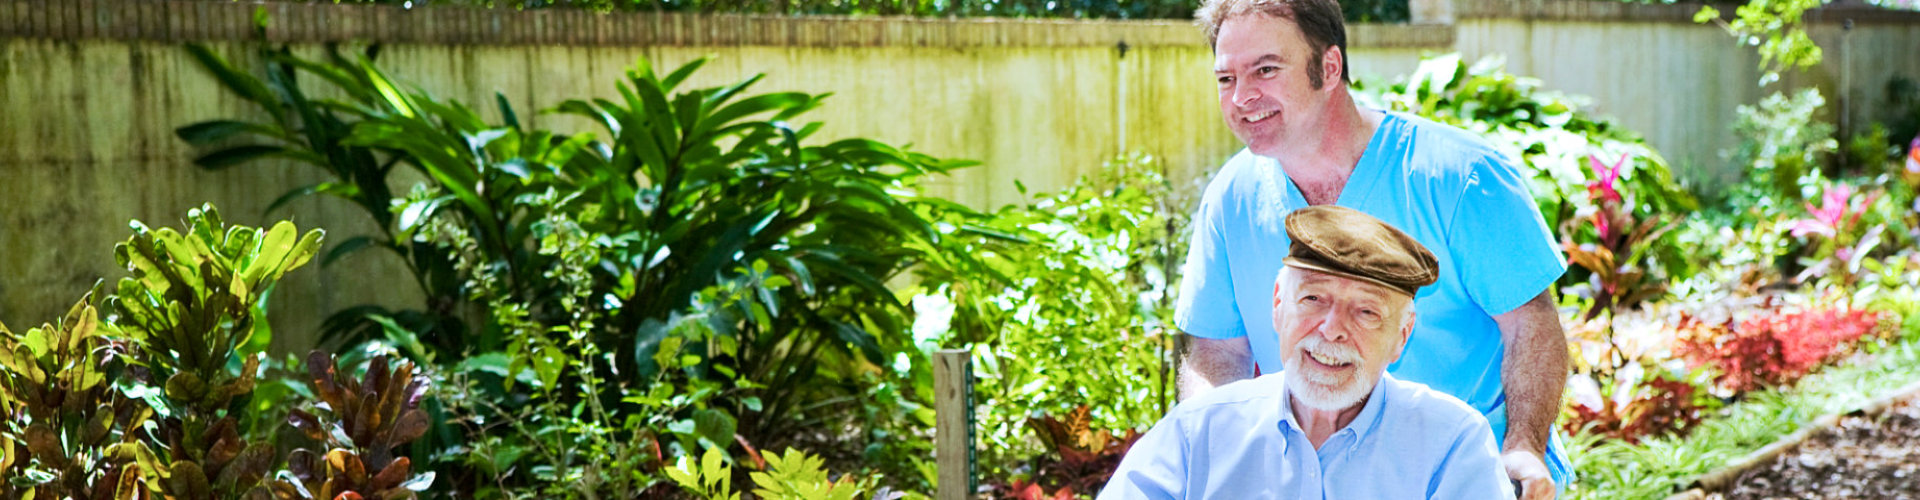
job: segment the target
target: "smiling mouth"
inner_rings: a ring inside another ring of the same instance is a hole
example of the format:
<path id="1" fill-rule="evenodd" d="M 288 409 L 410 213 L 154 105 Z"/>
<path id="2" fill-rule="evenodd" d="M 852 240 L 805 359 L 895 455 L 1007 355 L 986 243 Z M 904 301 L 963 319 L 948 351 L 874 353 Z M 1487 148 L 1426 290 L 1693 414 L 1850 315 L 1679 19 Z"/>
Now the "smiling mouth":
<path id="1" fill-rule="evenodd" d="M 1313 352 L 1309 351 L 1306 354 L 1317 363 L 1324 365 L 1328 367 L 1337 369 L 1346 367 L 1352 365 L 1353 362 Z"/>
<path id="2" fill-rule="evenodd" d="M 1243 121 L 1250 123 L 1258 122 L 1278 114 L 1278 110 L 1275 111 L 1269 111 L 1262 113 L 1252 115 L 1244 116 Z"/>

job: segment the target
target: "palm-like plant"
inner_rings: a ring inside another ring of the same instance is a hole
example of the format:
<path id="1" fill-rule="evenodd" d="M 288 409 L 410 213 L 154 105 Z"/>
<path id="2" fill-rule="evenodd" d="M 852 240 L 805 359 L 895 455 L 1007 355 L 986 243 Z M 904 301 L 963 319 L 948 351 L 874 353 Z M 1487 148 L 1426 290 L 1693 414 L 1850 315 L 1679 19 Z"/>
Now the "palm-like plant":
<path id="1" fill-rule="evenodd" d="M 385 233 L 370 242 L 408 255 L 424 287 L 446 274 L 460 277 L 458 286 L 428 290 L 484 306 L 489 320 L 473 337 L 422 333 L 424 349 L 450 365 L 459 356 L 507 350 L 512 374 L 531 370 L 541 391 L 582 386 L 582 392 L 549 394 L 589 406 L 609 421 L 647 405 L 625 397 L 655 384 L 718 383 L 721 423 L 701 426 L 710 446 L 736 433 L 749 441 L 780 441 L 855 406 L 861 384 L 897 355 L 921 356 L 903 328 L 910 313 L 884 284 L 921 262 L 966 260 L 948 254 L 927 214 L 966 209 L 916 195 L 918 178 L 965 166 L 860 138 L 810 145 L 821 123 L 792 123 L 827 97 L 796 92 L 748 94 L 759 76 L 729 86 L 680 90 L 704 61 L 696 61 L 661 76 L 644 60 L 620 82 L 618 99 L 567 100 L 551 111 L 588 117 L 607 135 L 565 135 L 524 127 L 504 98 L 498 102 L 503 123 L 490 123 L 466 106 L 402 88 L 365 61 L 306 62 L 283 52 L 270 52 L 272 72 L 311 71 L 342 90 L 347 101 L 291 100 L 293 78 L 277 77 L 264 93 L 211 54 L 200 57 L 233 90 L 268 107 L 316 108 L 273 124 L 189 125 L 180 135 L 204 143 L 241 133 L 251 133 L 281 149 L 242 149 L 326 165 L 338 178 L 315 192 L 344 196 L 372 212 Z M 419 170 L 430 181 L 402 199 L 378 190 L 395 164 Z M 376 317 L 387 327 L 411 328 L 408 322 Z M 677 356 L 664 371 L 657 354 Z M 379 213 L 377 197 L 397 208 Z M 321 131 L 294 137 L 287 130 Z M 600 380 L 614 372 L 624 380 Z"/>

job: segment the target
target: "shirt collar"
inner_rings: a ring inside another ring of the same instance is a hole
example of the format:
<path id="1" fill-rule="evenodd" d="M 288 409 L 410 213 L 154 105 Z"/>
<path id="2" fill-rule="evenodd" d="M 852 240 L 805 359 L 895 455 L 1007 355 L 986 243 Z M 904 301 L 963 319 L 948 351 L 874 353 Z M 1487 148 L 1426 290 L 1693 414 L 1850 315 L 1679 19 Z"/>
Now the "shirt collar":
<path id="1" fill-rule="evenodd" d="M 1387 397 L 1386 386 L 1393 377 L 1383 372 L 1370 393 L 1360 413 L 1343 430 L 1351 429 L 1354 433 L 1356 440 L 1368 436 L 1382 418 Z M 1280 385 L 1279 409 L 1279 420 L 1276 424 L 1283 429 L 1290 428 L 1295 432 L 1304 433 L 1291 411 L 1290 389 L 1283 381 Z M 1278 377 L 1284 377 L 1284 372 L 1272 375 Z"/>

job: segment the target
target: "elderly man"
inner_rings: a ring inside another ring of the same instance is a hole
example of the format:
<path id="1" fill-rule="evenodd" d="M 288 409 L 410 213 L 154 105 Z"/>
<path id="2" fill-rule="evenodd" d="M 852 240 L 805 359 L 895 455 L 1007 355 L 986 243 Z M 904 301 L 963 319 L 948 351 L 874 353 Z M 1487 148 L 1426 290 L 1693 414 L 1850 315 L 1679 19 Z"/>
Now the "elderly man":
<path id="1" fill-rule="evenodd" d="M 1571 466 L 1550 436 L 1567 377 L 1568 349 L 1549 288 L 1565 271 L 1565 263 L 1528 190 L 1529 178 L 1498 150 L 1469 132 L 1413 116 L 1358 106 L 1349 93 L 1345 34 L 1339 5 L 1333 0 L 1206 0 L 1197 15 L 1213 48 L 1220 111 L 1231 131 L 1248 146 L 1219 170 L 1200 199 L 1175 317 L 1177 327 L 1191 337 L 1191 349 L 1180 374 L 1183 398 L 1240 379 L 1290 368 L 1266 319 L 1269 285 L 1289 247 L 1279 222 L 1290 209 L 1335 204 L 1370 214 L 1409 234 L 1435 254 L 1443 272 L 1416 300 L 1418 326 L 1401 359 L 1387 368 L 1392 375 L 1457 397 L 1484 415 L 1500 443 L 1508 476 L 1522 482 L 1526 500 L 1547 500 L 1571 479 Z"/>
<path id="2" fill-rule="evenodd" d="M 1487 499 L 1514 498 L 1490 429 L 1483 415 L 1456 398 L 1385 374 L 1386 365 L 1398 359 L 1415 325 L 1413 300 L 1420 287 L 1434 283 L 1439 273 L 1437 258 L 1411 237 L 1371 216 L 1343 207 L 1319 206 L 1293 211 L 1284 221 L 1292 245 L 1273 289 L 1271 316 L 1286 368 L 1280 372 L 1223 386 L 1180 404 L 1133 446 L 1101 494 L 1100 499 Z"/>

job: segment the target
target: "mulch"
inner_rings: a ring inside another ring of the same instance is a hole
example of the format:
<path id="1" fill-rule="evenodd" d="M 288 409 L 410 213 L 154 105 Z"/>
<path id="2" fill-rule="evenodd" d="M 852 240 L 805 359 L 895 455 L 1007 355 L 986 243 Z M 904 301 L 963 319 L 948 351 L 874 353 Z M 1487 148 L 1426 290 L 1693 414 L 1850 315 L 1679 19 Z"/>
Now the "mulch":
<path id="1" fill-rule="evenodd" d="M 1727 491 L 1710 494 L 1707 498 L 1720 500 L 1743 499 L 1879 499 L 1920 500 L 1920 398 L 1909 397 L 1877 414 L 1841 417 L 1837 426 L 1819 431 L 1797 448 L 1747 470 L 1731 482 Z"/>

